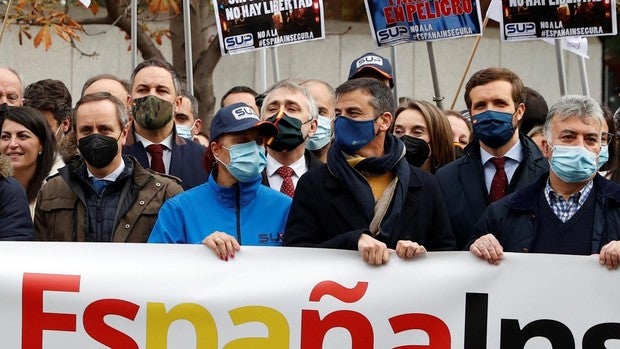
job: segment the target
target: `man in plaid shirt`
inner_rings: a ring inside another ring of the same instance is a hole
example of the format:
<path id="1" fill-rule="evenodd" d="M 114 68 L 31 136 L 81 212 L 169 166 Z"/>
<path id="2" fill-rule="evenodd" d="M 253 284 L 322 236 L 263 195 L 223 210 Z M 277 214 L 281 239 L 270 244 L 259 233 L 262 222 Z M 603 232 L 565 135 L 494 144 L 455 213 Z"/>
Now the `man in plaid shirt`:
<path id="1" fill-rule="evenodd" d="M 565 96 L 558 100 L 550 109 L 544 128 L 543 152 L 550 164 L 550 171 L 528 186 L 490 205 L 479 220 L 469 248 L 474 255 L 496 265 L 504 258 L 503 252 L 525 252 L 584 255 L 599 254 L 599 263 L 611 269 L 617 268 L 620 263 L 620 186 L 604 178 L 598 174 L 600 152 L 603 147 L 612 145 L 613 135 L 603 132 L 604 116 L 599 104 L 588 96 Z"/>

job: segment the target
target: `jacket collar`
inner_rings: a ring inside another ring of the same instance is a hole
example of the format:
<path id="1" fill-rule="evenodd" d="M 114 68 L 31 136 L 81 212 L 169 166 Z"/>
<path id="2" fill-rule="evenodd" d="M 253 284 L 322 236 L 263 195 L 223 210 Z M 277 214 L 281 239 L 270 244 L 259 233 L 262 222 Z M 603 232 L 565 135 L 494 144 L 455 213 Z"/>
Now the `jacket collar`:
<path id="1" fill-rule="evenodd" d="M 245 206 L 254 200 L 261 185 L 262 177 L 257 177 L 257 179 L 251 182 L 238 182 L 234 185 L 230 187 L 223 187 L 218 184 L 213 176 L 213 172 L 212 171 L 206 184 L 214 191 L 217 201 L 226 207 L 233 208 L 236 206 L 237 195 L 239 195 L 239 202 L 240 206 Z"/>
<path id="2" fill-rule="evenodd" d="M 505 204 L 508 209 L 526 211 L 535 209 L 537 204 L 537 200 L 532 198 L 537 198 L 540 193 L 544 189 L 550 173 L 548 171 L 535 181 L 513 195 Z M 596 174 L 593 180 L 594 182 L 594 188 L 597 194 L 602 197 L 615 202 L 616 204 L 620 203 L 620 186 L 617 184 L 604 178 L 600 175 Z"/>

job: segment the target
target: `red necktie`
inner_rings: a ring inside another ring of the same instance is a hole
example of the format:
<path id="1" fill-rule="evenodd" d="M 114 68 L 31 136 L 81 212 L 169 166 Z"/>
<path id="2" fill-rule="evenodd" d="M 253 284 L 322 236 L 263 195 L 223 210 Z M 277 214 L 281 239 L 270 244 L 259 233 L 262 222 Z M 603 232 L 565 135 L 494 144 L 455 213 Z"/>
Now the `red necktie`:
<path id="1" fill-rule="evenodd" d="M 157 172 L 161 173 L 165 173 L 165 168 L 163 160 L 163 151 L 165 147 L 161 144 L 152 144 L 146 147 L 147 152 L 151 155 L 151 169 Z"/>
<path id="2" fill-rule="evenodd" d="M 493 163 L 496 169 L 495 175 L 492 180 L 489 198 L 490 202 L 494 202 L 500 199 L 505 196 L 507 191 L 508 181 L 506 173 L 504 168 L 506 157 L 499 158 L 495 157 L 490 159 Z"/>
<path id="3" fill-rule="evenodd" d="M 294 172 L 291 167 L 286 166 L 282 166 L 276 170 L 276 173 L 283 178 L 283 182 L 279 191 L 293 198 L 294 192 L 294 186 L 292 178 Z"/>

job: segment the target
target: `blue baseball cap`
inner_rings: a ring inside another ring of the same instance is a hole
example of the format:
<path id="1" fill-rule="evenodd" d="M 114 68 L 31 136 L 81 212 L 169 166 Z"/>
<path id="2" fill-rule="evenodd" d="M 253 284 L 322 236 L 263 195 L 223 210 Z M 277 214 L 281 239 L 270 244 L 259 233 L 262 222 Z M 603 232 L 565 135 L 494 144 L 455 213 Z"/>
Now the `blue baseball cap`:
<path id="1" fill-rule="evenodd" d="M 389 80 L 390 85 L 391 89 L 394 85 L 394 81 L 392 75 L 392 68 L 391 64 L 389 60 L 377 54 L 373 53 L 366 53 L 353 61 L 350 68 L 348 80 L 356 78 L 363 72 L 368 70 L 372 70 L 377 73 Z"/>
<path id="2" fill-rule="evenodd" d="M 269 138 L 273 137 L 278 134 L 278 129 L 273 123 L 266 121 L 261 121 L 259 117 L 250 106 L 244 103 L 234 103 L 219 110 L 215 115 L 211 123 L 210 134 L 210 140 L 215 140 L 223 134 L 245 131 L 253 128 L 257 128 L 262 136 Z"/>

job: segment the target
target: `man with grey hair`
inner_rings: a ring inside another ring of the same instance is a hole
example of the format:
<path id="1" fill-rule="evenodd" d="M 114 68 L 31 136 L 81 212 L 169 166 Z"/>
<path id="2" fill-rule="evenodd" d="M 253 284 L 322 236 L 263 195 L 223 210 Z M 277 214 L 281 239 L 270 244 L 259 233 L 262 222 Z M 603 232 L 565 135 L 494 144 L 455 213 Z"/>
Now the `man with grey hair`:
<path id="1" fill-rule="evenodd" d="M 23 102 L 23 84 L 21 79 L 18 73 L 12 68 L 5 66 L 0 66 L 0 104 L 7 104 L 10 106 L 21 106 Z"/>
<path id="2" fill-rule="evenodd" d="M 267 163 L 263 178 L 263 183 L 292 197 L 299 178 L 309 170 L 322 164 L 312 153 L 305 148 L 305 142 L 315 134 L 317 126 L 318 109 L 315 100 L 308 90 L 295 82 L 287 79 L 278 82 L 267 90 L 261 109 L 261 118 L 275 124 L 279 128 L 277 136 L 267 141 Z"/>
<path id="3" fill-rule="evenodd" d="M 297 194 L 292 204 L 283 238 L 283 245 L 289 246 L 331 248 L 357 250 L 364 261 L 372 265 L 380 265 L 388 262 L 392 249 L 399 258 L 411 259 L 430 251 L 455 249 L 455 241 L 439 187 L 435 179 L 430 173 L 409 165 L 406 159 L 404 145 L 389 130 L 392 124 L 395 105 L 390 88 L 374 78 L 359 78 L 346 81 L 337 88 L 336 118 L 334 122 L 335 139 L 329 151 L 326 164 L 309 172 L 300 179 Z"/>
<path id="4" fill-rule="evenodd" d="M 124 103 L 105 91 L 84 95 L 76 105 L 72 124 L 76 134 L 78 147 L 82 158 L 78 163 L 65 166 L 43 186 L 37 198 L 35 217 L 36 240 L 55 241 L 129 242 L 146 242 L 157 217 L 161 205 L 169 198 L 182 191 L 177 179 L 149 171 L 143 168 L 134 157 L 122 156 L 121 149 L 126 140 L 128 129 L 128 113 Z"/>
<path id="5" fill-rule="evenodd" d="M 497 265 L 504 257 L 503 252 L 526 252 L 583 255 L 599 254 L 599 263 L 611 269 L 617 268 L 620 262 L 620 186 L 598 175 L 598 159 L 601 148 L 609 138 L 603 131 L 604 117 L 600 106 L 592 98 L 584 96 L 564 96 L 551 106 L 544 127 L 545 138 L 542 142 L 544 156 L 548 159 L 550 171 L 531 184 L 489 206 L 483 214 L 476 226 L 470 249 L 475 256 Z"/>

